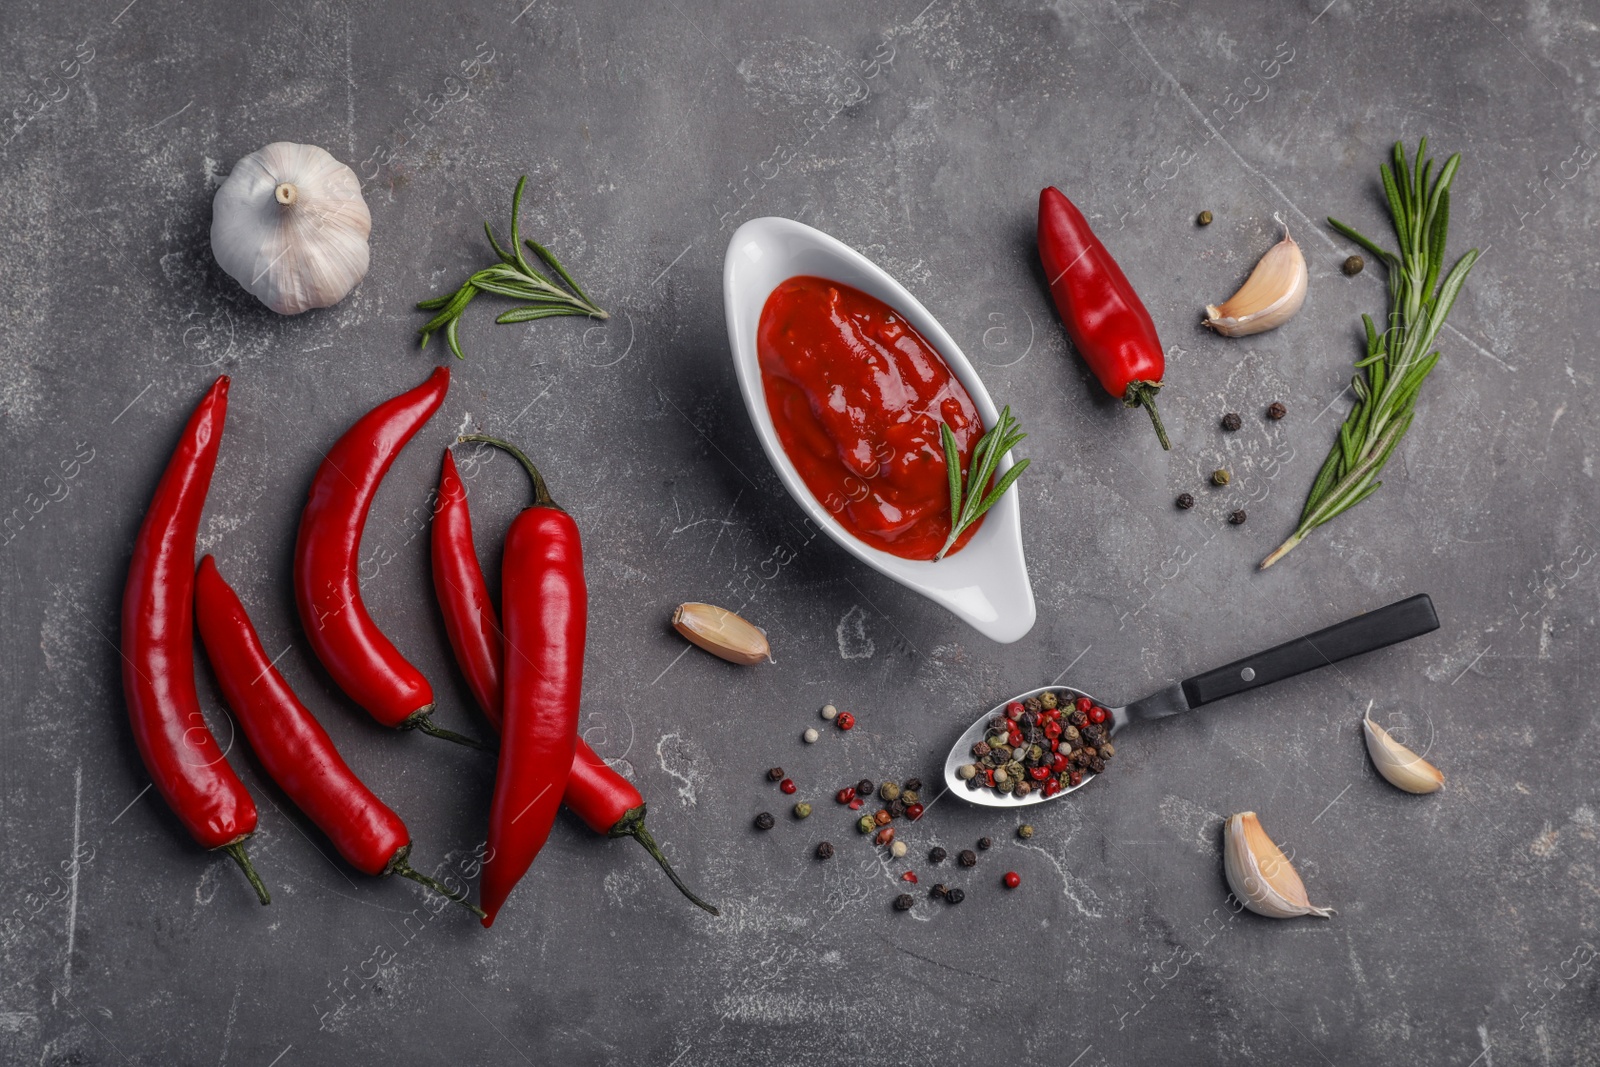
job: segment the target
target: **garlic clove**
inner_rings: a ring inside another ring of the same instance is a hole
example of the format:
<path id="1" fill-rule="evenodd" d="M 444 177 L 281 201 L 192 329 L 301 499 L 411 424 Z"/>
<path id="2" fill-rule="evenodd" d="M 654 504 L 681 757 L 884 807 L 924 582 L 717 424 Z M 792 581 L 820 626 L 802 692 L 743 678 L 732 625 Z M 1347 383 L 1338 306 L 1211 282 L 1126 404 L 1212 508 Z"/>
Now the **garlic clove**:
<path id="1" fill-rule="evenodd" d="M 1232 815 L 1225 825 L 1224 856 L 1225 871 L 1231 890 L 1249 910 L 1268 917 L 1283 918 L 1311 915 L 1327 918 L 1334 910 L 1311 905 L 1301 880 L 1288 858 L 1266 834 L 1254 811 Z"/>
<path id="2" fill-rule="evenodd" d="M 1279 326 L 1299 311 L 1305 299 L 1308 287 L 1308 272 L 1302 252 L 1285 229 L 1284 237 L 1260 259 L 1243 286 L 1221 306 L 1207 305 L 1207 317 L 1203 324 L 1222 334 L 1235 337 L 1256 334 Z"/>
<path id="3" fill-rule="evenodd" d="M 682 604 L 674 612 L 672 621 L 674 628 L 689 641 L 707 651 L 730 662 L 746 665 L 756 664 L 770 659 L 770 647 L 764 632 L 731 611 L 709 604 L 691 602 Z"/>
<path id="4" fill-rule="evenodd" d="M 1444 786 L 1444 776 L 1436 767 L 1396 740 L 1385 730 L 1368 717 L 1364 717 L 1363 726 L 1367 750 L 1377 771 L 1390 783 L 1409 793 L 1424 794 L 1435 792 Z"/>
<path id="5" fill-rule="evenodd" d="M 242 158 L 215 194 L 210 242 L 218 264 L 272 310 L 288 315 L 337 303 L 363 279 L 368 269 L 371 217 L 354 171 L 319 147 L 278 141 Z"/>

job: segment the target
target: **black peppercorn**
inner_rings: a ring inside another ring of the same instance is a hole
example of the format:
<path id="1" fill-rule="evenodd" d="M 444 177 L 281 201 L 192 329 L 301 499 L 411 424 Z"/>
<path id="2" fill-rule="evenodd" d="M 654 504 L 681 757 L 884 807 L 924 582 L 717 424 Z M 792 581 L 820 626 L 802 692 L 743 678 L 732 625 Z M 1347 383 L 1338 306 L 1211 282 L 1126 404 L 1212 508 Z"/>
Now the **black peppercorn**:
<path id="1" fill-rule="evenodd" d="M 1274 401 L 1268 408 L 1266 412 L 1268 418 L 1275 421 L 1283 418 L 1287 413 L 1286 405 L 1278 401 Z"/>
<path id="2" fill-rule="evenodd" d="M 1025 711 L 1035 716 L 1043 709 L 1043 705 L 1038 698 L 1029 698 L 1023 702 Z"/>
<path id="3" fill-rule="evenodd" d="M 856 788 L 857 796 L 863 798 L 870 798 L 876 791 L 876 785 L 869 779 L 864 778 L 857 783 Z"/>
<path id="4" fill-rule="evenodd" d="M 988 756 L 991 751 L 990 745 L 985 741 L 979 741 L 973 745 L 972 750 L 973 755 L 981 759 Z"/>
<path id="5" fill-rule="evenodd" d="M 969 849 L 960 851 L 957 858 L 960 866 L 970 868 L 975 866 L 977 862 L 977 854 Z"/>
<path id="6" fill-rule="evenodd" d="M 1242 425 L 1242 420 L 1240 415 L 1236 413 L 1230 412 L 1223 416 L 1221 423 L 1222 428 L 1226 431 L 1232 432 L 1240 429 Z"/>
<path id="7" fill-rule="evenodd" d="M 946 890 L 944 897 L 947 903 L 953 905 L 958 904 L 964 899 L 965 895 L 964 890 L 958 887 L 953 887 Z"/>
<path id="8" fill-rule="evenodd" d="M 815 853 L 818 859 L 826 860 L 833 857 L 835 850 L 833 845 L 827 841 L 823 841 L 817 845 Z"/>
<path id="9" fill-rule="evenodd" d="M 1105 762 L 1098 755 L 1089 760 L 1089 769 L 1094 773 L 1099 774 L 1105 770 Z"/>
<path id="10" fill-rule="evenodd" d="M 906 780 L 903 784 L 902 791 L 920 791 L 923 784 L 919 778 L 913 777 Z"/>
<path id="11" fill-rule="evenodd" d="M 767 772 L 767 777 L 769 781 L 776 782 L 780 781 L 786 776 L 782 767 L 772 767 Z"/>
<path id="12" fill-rule="evenodd" d="M 994 716 L 989 721 L 987 725 L 990 731 L 1004 731 L 1007 729 L 1008 721 L 1004 716 Z"/>
<path id="13" fill-rule="evenodd" d="M 754 824 L 757 829 L 765 831 L 773 828 L 775 824 L 774 816 L 770 813 L 766 812 L 762 812 L 755 817 Z"/>
<path id="14" fill-rule="evenodd" d="M 1193 508 L 1195 504 L 1195 499 L 1192 494 L 1185 492 L 1178 495 L 1176 499 L 1176 506 L 1182 510 L 1188 510 Z"/>
<path id="15" fill-rule="evenodd" d="M 902 798 L 898 797 L 890 803 L 888 809 L 891 815 L 896 818 L 904 816 L 909 805 Z"/>
<path id="16" fill-rule="evenodd" d="M 984 836 L 977 841 L 977 845 L 980 850 L 989 850 L 992 846 L 992 840 L 989 836 Z"/>
<path id="17" fill-rule="evenodd" d="M 945 896 L 949 889 L 942 883 L 937 883 L 930 888 L 930 896 L 937 898 Z"/>
<path id="18" fill-rule="evenodd" d="M 1241 525 L 1245 523 L 1247 518 L 1247 514 L 1245 510 L 1241 509 L 1231 513 L 1228 520 L 1231 525 Z"/>
<path id="19" fill-rule="evenodd" d="M 1087 714 L 1081 711 L 1075 710 L 1069 714 L 1068 719 L 1070 725 L 1081 730 L 1088 724 L 1088 718 Z"/>
<path id="20" fill-rule="evenodd" d="M 942 847 L 936 846 L 929 851 L 929 862 L 937 864 L 944 862 L 948 855 L 947 851 Z"/>
<path id="21" fill-rule="evenodd" d="M 915 900 L 909 893 L 902 893 L 895 898 L 894 905 L 895 910 L 902 911 L 910 910 L 914 906 Z"/>
<path id="22" fill-rule="evenodd" d="M 1229 472 L 1225 469 L 1217 469 L 1212 473 L 1211 478 L 1212 483 L 1217 486 L 1227 486 L 1231 480 Z"/>

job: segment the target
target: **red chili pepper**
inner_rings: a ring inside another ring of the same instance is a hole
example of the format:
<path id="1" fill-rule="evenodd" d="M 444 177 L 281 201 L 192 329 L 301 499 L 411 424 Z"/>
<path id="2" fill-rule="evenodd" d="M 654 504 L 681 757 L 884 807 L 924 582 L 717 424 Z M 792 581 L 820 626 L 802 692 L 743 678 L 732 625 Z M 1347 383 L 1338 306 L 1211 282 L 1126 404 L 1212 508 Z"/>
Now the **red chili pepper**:
<path id="1" fill-rule="evenodd" d="M 361 597 L 359 571 L 361 539 L 370 506 L 382 480 L 399 452 L 443 402 L 449 383 L 449 370 L 441 366 L 420 386 L 379 405 L 356 422 L 327 453 L 314 478 L 298 530 L 294 566 L 295 595 L 301 621 L 314 652 L 342 691 L 384 725 L 401 729 L 416 729 L 460 743 L 481 747 L 471 739 L 436 726 L 429 717 L 434 707 L 434 694 L 426 678 L 397 649 L 371 618 Z"/>
<path id="2" fill-rule="evenodd" d="M 266 653 L 240 599 L 219 572 L 212 555 L 202 559 L 195 581 L 196 626 L 225 700 L 268 775 L 332 842 L 339 853 L 355 868 L 372 877 L 399 873 L 477 911 L 464 896 L 408 865 L 412 844 L 405 823 L 356 776 L 339 754 L 328 734 L 294 693 Z"/>
<path id="3" fill-rule="evenodd" d="M 474 546 L 471 519 L 466 496 L 450 451 L 446 449 L 432 533 L 432 554 L 435 590 L 444 615 L 450 642 L 476 700 L 497 732 L 501 729 L 502 707 L 503 635 Z M 695 904 L 716 916 L 719 909 L 698 898 L 680 879 L 645 826 L 646 804 L 634 785 L 601 759 L 579 736 L 563 801 L 591 830 L 613 837 L 632 836 L 656 859 L 676 887 Z"/>
<path id="4" fill-rule="evenodd" d="M 1151 317 L 1132 286 L 1076 206 L 1055 187 L 1047 187 L 1040 194 L 1037 241 L 1042 262 L 1055 304 L 1072 342 L 1106 390 L 1130 407 L 1142 406 L 1148 411 L 1164 450 L 1171 447 L 1154 400 L 1161 386 L 1165 368 L 1164 352 Z"/>
<path id="5" fill-rule="evenodd" d="M 575 755 L 587 618 L 587 592 L 583 575 L 580 537 L 574 520 L 553 501 L 538 470 L 514 445 L 492 438 L 472 434 L 462 440 L 477 440 L 506 450 L 524 466 L 533 482 L 535 499 L 511 524 L 503 548 L 502 597 L 505 644 L 502 692 L 502 734 L 488 836 L 489 855 L 479 888 L 488 926 L 545 843 L 569 779 Z"/>
<path id="6" fill-rule="evenodd" d="M 122 601 L 121 650 L 123 684 L 134 738 L 153 783 L 194 839 L 206 849 L 223 849 L 238 863 L 265 906 L 271 896 L 250 863 L 241 842 L 258 828 L 257 806 L 205 724 L 194 680 L 193 631 L 194 557 L 198 527 L 224 430 L 230 378 L 220 375 L 193 411 L 156 489 L 137 536 Z"/>

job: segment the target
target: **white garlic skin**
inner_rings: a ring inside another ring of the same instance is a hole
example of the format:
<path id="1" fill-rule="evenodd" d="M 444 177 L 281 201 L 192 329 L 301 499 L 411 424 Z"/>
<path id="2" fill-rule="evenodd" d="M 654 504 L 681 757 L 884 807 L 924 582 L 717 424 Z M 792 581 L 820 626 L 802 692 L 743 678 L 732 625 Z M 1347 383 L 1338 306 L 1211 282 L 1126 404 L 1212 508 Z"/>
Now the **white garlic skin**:
<path id="1" fill-rule="evenodd" d="M 368 269 L 371 217 L 355 173 L 320 147 L 277 141 L 241 159 L 215 194 L 210 242 L 218 265 L 271 309 L 286 316 L 337 303 L 362 281 Z"/>

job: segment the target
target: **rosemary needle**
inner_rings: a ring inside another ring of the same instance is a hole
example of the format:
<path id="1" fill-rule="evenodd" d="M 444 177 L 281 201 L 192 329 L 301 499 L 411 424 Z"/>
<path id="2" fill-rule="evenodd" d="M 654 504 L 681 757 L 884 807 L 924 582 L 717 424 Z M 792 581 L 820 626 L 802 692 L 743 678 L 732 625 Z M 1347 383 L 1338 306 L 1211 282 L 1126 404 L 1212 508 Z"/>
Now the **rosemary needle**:
<path id="1" fill-rule="evenodd" d="M 1422 138 L 1410 169 L 1403 145 L 1395 143 L 1392 167 L 1381 165 L 1381 178 L 1401 251 L 1396 255 L 1345 224 L 1329 217 L 1329 225 L 1383 262 L 1389 275 L 1389 327 L 1379 334 L 1370 316 L 1364 315 L 1366 350 L 1352 383 L 1357 399 L 1314 482 L 1294 533 L 1259 565 L 1264 570 L 1298 545 L 1312 530 L 1355 506 L 1381 486 L 1378 476 L 1412 423 L 1418 391 L 1441 356 L 1432 346 L 1479 253 L 1475 248 L 1464 254 L 1435 289 L 1444 257 L 1449 216 L 1449 188 L 1461 161 L 1460 153 L 1452 154 L 1430 184 L 1434 163 L 1424 159 L 1427 141 Z"/>
<path id="2" fill-rule="evenodd" d="M 488 222 L 484 224 L 485 233 L 501 263 L 476 272 L 451 295 L 435 297 L 417 304 L 417 309 L 439 312 L 419 330 L 422 347 L 426 347 L 433 333 L 443 328 L 448 345 L 458 358 L 464 358 L 458 335 L 458 323 L 466 308 L 481 291 L 527 302 L 503 312 L 494 320 L 502 325 L 549 317 L 575 315 L 606 319 L 610 316 L 593 303 L 552 253 L 536 241 L 520 237 L 519 224 L 520 203 L 527 178 L 520 177 L 513 196 L 509 252 L 498 243 Z M 530 264 L 522 249 L 525 244 L 565 284 L 565 289 Z"/>
<path id="3" fill-rule="evenodd" d="M 966 529 L 972 525 L 997 502 L 1030 464 L 1030 459 L 1023 459 L 1010 468 L 985 495 L 983 488 L 989 485 L 1001 458 L 1025 437 L 1008 406 L 1002 409 L 997 425 L 982 436 L 972 453 L 968 470 L 964 475 L 961 469 L 958 444 L 949 424 L 940 423 L 941 439 L 945 455 L 951 504 L 951 533 L 933 560 L 943 559 Z"/>

